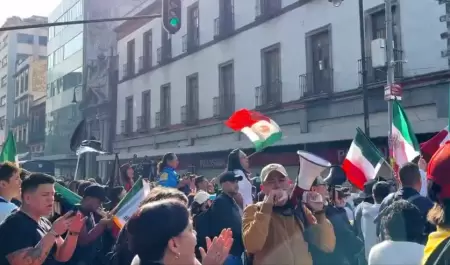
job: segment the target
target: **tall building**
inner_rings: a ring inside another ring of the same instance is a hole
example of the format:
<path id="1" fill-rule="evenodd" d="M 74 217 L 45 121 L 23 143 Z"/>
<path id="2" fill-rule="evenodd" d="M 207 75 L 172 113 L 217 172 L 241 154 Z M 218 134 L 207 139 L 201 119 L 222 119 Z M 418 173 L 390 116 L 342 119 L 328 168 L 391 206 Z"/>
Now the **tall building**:
<path id="1" fill-rule="evenodd" d="M 43 152 L 44 148 L 43 144 L 36 148 L 29 143 L 29 139 L 33 133 L 38 133 L 35 131 L 30 131 L 34 121 L 31 121 L 32 118 L 31 111 L 36 102 L 44 100 L 45 103 L 47 79 L 47 58 L 42 56 L 32 55 L 25 59 L 18 61 L 16 65 L 16 72 L 13 77 L 14 77 L 15 88 L 14 95 L 14 114 L 10 124 L 11 130 L 15 136 L 16 144 L 18 155 L 22 160 L 29 160 L 32 156 L 32 150 L 39 154 Z"/>
<path id="2" fill-rule="evenodd" d="M 296 176 L 298 168 L 297 150 L 307 150 L 322 156 L 334 163 L 340 163 L 356 132 L 356 127 L 364 128 L 361 82 L 361 60 L 358 1 L 344 1 L 338 9 L 326 0 L 299 1 L 295 0 L 184 0 L 183 5 L 182 29 L 171 37 L 161 27 L 160 19 L 149 21 L 141 20 L 124 22 L 118 28 L 119 82 L 118 86 L 116 134 L 113 152 L 118 152 L 121 159 L 147 156 L 158 159 L 167 152 L 177 152 L 180 162 L 180 170 L 188 170 L 213 177 L 225 168 L 228 151 L 234 148 L 243 148 L 249 153 L 255 152 L 251 143 L 243 134 L 233 132 L 224 125 L 224 120 L 237 109 L 245 108 L 259 110 L 279 123 L 285 137 L 274 146 L 252 157 L 250 163 L 255 173 L 268 162 L 279 162 L 288 167 L 289 173 Z M 420 140 L 445 127 L 448 120 L 448 73 L 447 58 L 441 58 L 440 50 L 446 48 L 439 36 L 447 27 L 436 18 L 445 13 L 445 8 L 432 1 L 396 0 L 394 6 L 395 81 L 402 85 L 404 91 L 402 103 Z M 367 54 L 367 82 L 369 90 L 370 131 L 375 143 L 386 151 L 388 126 L 387 105 L 383 98 L 386 79 L 385 39 L 386 34 L 384 0 L 364 0 L 365 37 L 364 41 Z M 113 154 L 96 158 L 109 164 L 114 158 Z M 152 8 L 153 3 L 141 9 Z"/>
<path id="3" fill-rule="evenodd" d="M 112 66 L 116 65 L 116 35 L 114 31 L 116 23 L 112 22 L 106 22 L 53 27 L 49 28 L 48 59 L 48 79 L 46 109 L 46 123 L 45 156 L 41 158 L 55 162 L 55 175 L 73 176 L 77 160 L 74 152 L 69 149 L 70 138 L 77 124 L 83 119 L 87 121 L 86 131 L 89 138 L 93 137 L 102 141 L 105 150 L 111 150 L 112 133 L 110 120 L 113 115 L 110 111 L 115 108 L 116 100 L 112 92 L 117 90 L 110 87 L 114 87 L 114 70 L 110 72 Z M 58 7 L 49 16 L 49 22 L 57 22 L 121 17 L 140 4 L 150 0 L 114 0 L 110 1 L 90 0 L 62 0 Z M 97 163 L 94 156 L 88 154 L 82 156 L 80 175 L 97 176 Z"/>
<path id="4" fill-rule="evenodd" d="M 48 30 L 45 28 L 37 28 L 35 29 L 29 29 L 9 31 L 5 31 L 0 33 L 0 97 L 0 143 L 3 143 L 7 132 L 12 128 L 14 117 L 16 93 L 15 95 L 16 88 L 15 75 L 16 75 L 17 65 L 29 60 L 30 56 L 34 60 L 46 60 L 47 40 Z M 12 17 L 7 19 L 3 27 L 42 23 L 48 22 L 46 17 L 33 16 L 28 18 Z M 24 75 L 22 84 L 25 86 L 25 82 L 29 82 L 32 77 Z M 27 87 L 30 84 L 26 83 Z"/>

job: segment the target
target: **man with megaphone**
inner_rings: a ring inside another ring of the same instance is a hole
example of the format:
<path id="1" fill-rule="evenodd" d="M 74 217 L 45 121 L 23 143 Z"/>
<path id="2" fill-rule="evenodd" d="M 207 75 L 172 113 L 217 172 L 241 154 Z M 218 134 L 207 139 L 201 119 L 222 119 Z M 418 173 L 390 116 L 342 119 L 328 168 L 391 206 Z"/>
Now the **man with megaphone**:
<path id="1" fill-rule="evenodd" d="M 263 201 L 249 206 L 244 210 L 243 219 L 243 239 L 246 250 L 253 256 L 253 265 L 271 265 L 275 264 L 292 265 L 312 265 L 313 261 L 308 248 L 309 245 L 314 245 L 323 252 L 328 253 L 333 252 L 335 245 L 335 236 L 331 223 L 326 219 L 324 211 L 324 202 L 319 194 L 310 191 L 301 203 L 297 205 L 293 203 L 288 192 L 290 188 L 288 175 L 286 170 L 281 164 L 269 164 L 262 169 L 260 177 L 265 196 Z M 299 210 L 303 213 L 298 215 Z"/>

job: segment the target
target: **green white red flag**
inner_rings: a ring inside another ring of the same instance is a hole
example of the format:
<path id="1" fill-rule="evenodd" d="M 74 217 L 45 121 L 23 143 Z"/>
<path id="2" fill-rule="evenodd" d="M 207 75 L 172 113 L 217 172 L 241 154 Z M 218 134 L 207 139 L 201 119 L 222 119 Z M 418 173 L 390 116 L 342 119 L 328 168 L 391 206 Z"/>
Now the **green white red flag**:
<path id="1" fill-rule="evenodd" d="M 146 198 L 150 191 L 150 184 L 148 180 L 140 178 L 140 179 L 136 181 L 132 188 L 126 195 L 119 203 L 113 211 L 115 213 L 113 217 L 113 221 L 116 227 L 120 230 L 125 224 L 129 219 L 137 210 L 142 201 Z"/>
<path id="2" fill-rule="evenodd" d="M 363 191 L 364 185 L 367 181 L 376 177 L 379 170 L 384 162 L 384 159 L 381 153 L 377 148 L 370 140 L 361 130 L 360 128 L 357 128 L 357 132 L 348 151 L 345 159 L 342 164 L 342 167 L 345 172 L 350 183 L 351 183 Z"/>
<path id="3" fill-rule="evenodd" d="M 420 146 L 415 135 L 411 125 L 407 117 L 406 113 L 398 101 L 394 100 L 393 103 L 393 112 L 392 135 L 391 143 L 392 145 L 392 154 L 394 161 L 395 167 L 399 168 L 406 163 L 411 161 L 415 158 L 420 155 Z"/>
<path id="4" fill-rule="evenodd" d="M 235 131 L 239 131 L 245 134 L 255 146 L 256 152 L 260 151 L 267 147 L 272 145 L 276 142 L 282 138 L 282 133 L 279 126 L 271 119 L 258 112 L 246 109 L 242 109 L 235 112 L 225 123 L 228 127 Z"/>

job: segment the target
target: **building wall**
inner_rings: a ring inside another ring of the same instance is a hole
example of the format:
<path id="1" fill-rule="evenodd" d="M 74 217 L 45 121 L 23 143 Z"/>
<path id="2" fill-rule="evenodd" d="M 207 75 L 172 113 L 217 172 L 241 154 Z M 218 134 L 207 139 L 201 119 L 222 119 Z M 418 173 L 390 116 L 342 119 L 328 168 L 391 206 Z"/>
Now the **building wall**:
<path id="1" fill-rule="evenodd" d="M 125 119 L 125 97 L 136 95 L 134 116 L 140 116 L 141 104 L 138 96 L 143 90 L 152 89 L 151 109 L 153 120 L 160 107 L 159 87 L 163 84 L 170 82 L 172 87 L 171 120 L 174 125 L 181 122 L 180 108 L 185 102 L 186 76 L 198 72 L 200 93 L 200 120 L 213 116 L 213 103 L 212 98 L 218 96 L 218 65 L 229 60 L 234 60 L 236 97 L 236 108 L 255 108 L 255 88 L 261 84 L 260 50 L 275 43 L 280 43 L 281 51 L 281 63 L 283 87 L 283 102 L 300 99 L 299 75 L 306 73 L 305 45 L 305 34 L 320 27 L 330 24 L 332 31 L 332 56 L 334 72 L 334 92 L 341 92 L 358 87 L 358 66 L 357 62 L 360 57 L 357 1 L 345 1 L 338 9 L 325 0 L 309 2 L 263 24 L 244 31 L 226 40 L 215 44 L 167 65 L 119 84 L 118 97 L 118 113 L 116 131 L 120 131 L 120 121 Z M 404 1 L 399 1 L 400 7 L 402 45 L 407 62 L 404 66 L 404 75 L 411 76 L 447 69 L 447 62 L 437 51 L 429 56 L 422 51 L 445 47 L 438 35 L 446 28 L 436 19 L 442 12 L 442 7 L 431 2 L 408 4 Z M 156 50 L 160 45 L 160 20 L 154 20 L 122 39 L 118 40 L 119 66 L 119 76 L 123 75 L 121 66 L 126 63 L 126 43 L 132 39 L 136 40 L 136 59 L 142 56 L 142 35 L 147 29 L 153 28 L 153 64 L 156 64 Z M 200 0 L 200 46 L 212 41 L 214 32 L 214 20 L 218 15 L 218 1 L 210 1 Z M 234 1 L 236 30 L 255 22 L 255 1 Z M 172 37 L 172 54 L 176 59 L 182 52 L 182 43 L 181 38 L 186 32 L 186 23 L 183 23 L 182 29 Z M 366 10 L 381 4 L 383 1 L 365 1 Z M 426 15 L 419 22 L 414 14 L 427 9 Z M 299 2 L 292 0 L 283 0 L 283 4 L 286 8 Z M 189 6 L 195 1 L 183 1 L 183 7 Z M 421 38 L 417 39 L 417 31 L 420 30 Z M 134 119 L 134 128 L 136 128 L 136 119 Z"/>
<path id="2" fill-rule="evenodd" d="M 138 73 L 138 61 L 136 61 L 136 75 L 119 83 L 118 91 L 115 151 L 120 152 L 123 159 L 131 158 L 135 154 L 140 155 L 159 156 L 170 150 L 182 153 L 206 152 L 231 149 L 236 147 L 251 148 L 250 142 L 238 134 L 233 133 L 220 121 L 213 119 L 213 97 L 218 97 L 218 65 L 233 59 L 234 65 L 235 108 L 255 108 L 255 87 L 261 86 L 261 49 L 279 43 L 281 52 L 282 108 L 268 114 L 281 125 L 285 138 L 277 144 L 284 145 L 336 141 L 353 138 L 357 126 L 363 127 L 361 92 L 357 90 L 359 84 L 358 61 L 360 57 L 358 7 L 357 1 L 344 1 L 340 7 L 336 8 L 326 0 L 305 1 L 283 0 L 283 14 L 261 24 L 255 22 L 255 1 L 234 1 L 235 34 L 221 41 L 214 41 L 214 19 L 219 16 L 218 1 L 199 0 L 200 44 L 199 50 L 190 54 L 182 53 L 182 36 L 186 34 L 186 7 L 196 1 L 183 1 L 183 25 L 181 31 L 172 36 L 172 47 L 173 61 L 160 67 L 156 66 L 149 72 Z M 432 2 L 411 3 L 404 0 L 399 0 L 397 8 L 399 23 L 395 29 L 400 32 L 400 41 L 403 52 L 402 72 L 405 91 L 410 91 L 404 97 L 404 102 L 417 133 L 435 132 L 445 127 L 447 114 L 441 111 L 447 108 L 445 85 L 437 85 L 435 81 L 418 81 L 424 77 L 447 69 L 447 60 L 441 57 L 439 51 L 446 46 L 439 36 L 446 28 L 437 18 L 445 11 L 443 7 Z M 325 25 L 331 28 L 332 61 L 334 86 L 332 95 L 318 100 L 304 101 L 298 76 L 307 73 L 306 34 Z M 160 111 L 160 85 L 171 82 L 171 123 L 176 126 L 162 132 L 154 129 L 149 133 L 136 133 L 126 136 L 119 135 L 121 131 L 121 121 L 125 119 L 126 98 L 133 95 L 133 129 L 137 128 L 137 116 L 141 116 L 141 96 L 143 91 L 151 89 L 151 127 L 155 127 L 155 114 Z M 143 33 L 152 28 L 153 38 L 152 64 L 156 65 L 156 51 L 161 45 L 161 22 L 157 18 L 118 40 L 119 68 L 119 78 L 123 77 L 123 66 L 126 62 L 128 41 L 135 39 L 135 60 L 143 55 Z M 186 104 L 186 77 L 198 72 L 199 80 L 200 119 L 205 121 L 199 125 L 188 127 L 181 125 L 180 107 Z M 372 137 L 384 137 L 388 129 L 386 104 L 383 100 L 383 84 L 371 89 L 370 104 L 370 128 Z M 365 0 L 365 13 L 371 12 L 384 4 L 381 0 L 372 1 Z M 113 159 L 112 155 L 98 158 L 98 160 Z M 444 81 L 448 80 L 448 76 L 441 77 Z M 421 14 L 421 21 L 416 19 Z"/>

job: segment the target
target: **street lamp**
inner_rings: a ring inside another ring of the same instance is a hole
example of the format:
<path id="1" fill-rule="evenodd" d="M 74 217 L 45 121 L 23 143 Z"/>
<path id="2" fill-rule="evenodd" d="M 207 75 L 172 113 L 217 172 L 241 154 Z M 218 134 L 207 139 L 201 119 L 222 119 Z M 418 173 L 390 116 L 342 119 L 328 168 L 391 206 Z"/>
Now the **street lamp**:
<path id="1" fill-rule="evenodd" d="M 367 68 L 365 44 L 365 40 L 364 17 L 364 13 L 363 0 L 358 0 L 359 18 L 359 27 L 360 25 L 359 31 L 360 35 L 361 67 L 361 71 L 362 79 L 361 86 L 363 93 L 363 105 L 364 127 L 364 133 L 370 138 L 369 110 L 368 103 L 367 75 Z M 339 7 L 344 0 L 327 0 L 334 5 L 332 6 Z"/>

